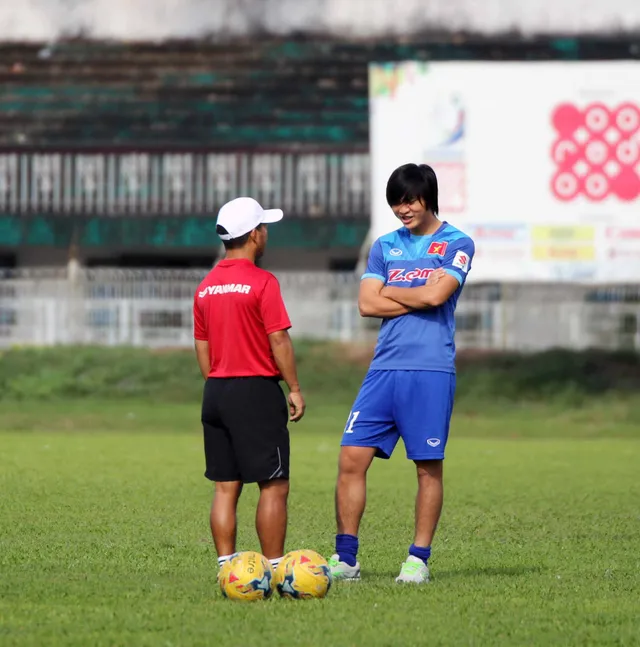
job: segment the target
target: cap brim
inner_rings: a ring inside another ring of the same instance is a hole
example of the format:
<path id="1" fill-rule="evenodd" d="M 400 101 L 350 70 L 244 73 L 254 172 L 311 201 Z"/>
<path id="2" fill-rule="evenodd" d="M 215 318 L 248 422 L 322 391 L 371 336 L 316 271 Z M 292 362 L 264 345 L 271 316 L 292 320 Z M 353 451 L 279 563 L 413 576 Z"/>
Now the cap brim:
<path id="1" fill-rule="evenodd" d="M 265 224 L 274 223 L 282 220 L 284 214 L 281 209 L 270 209 L 265 211 L 264 209 L 261 222 Z"/>

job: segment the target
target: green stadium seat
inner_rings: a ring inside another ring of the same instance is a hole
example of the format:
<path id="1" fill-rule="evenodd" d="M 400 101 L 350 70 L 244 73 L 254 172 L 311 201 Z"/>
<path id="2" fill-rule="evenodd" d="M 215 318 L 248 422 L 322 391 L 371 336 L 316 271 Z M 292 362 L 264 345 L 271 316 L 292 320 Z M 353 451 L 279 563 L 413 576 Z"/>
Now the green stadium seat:
<path id="1" fill-rule="evenodd" d="M 0 145 L 15 145 L 15 127 L 19 124 L 23 141 L 31 145 L 82 145 L 107 146 L 117 143 L 152 145 L 268 146 L 301 143 L 365 148 L 368 144 L 368 111 L 367 66 L 370 61 L 433 60 L 576 60 L 582 58 L 639 58 L 637 46 L 631 37 L 526 39 L 506 36 L 498 41 L 474 37 L 445 36 L 408 42 L 355 42 L 275 39 L 249 40 L 228 45 L 193 41 L 180 41 L 157 44 L 65 41 L 48 46 L 32 43 L 0 43 Z"/>

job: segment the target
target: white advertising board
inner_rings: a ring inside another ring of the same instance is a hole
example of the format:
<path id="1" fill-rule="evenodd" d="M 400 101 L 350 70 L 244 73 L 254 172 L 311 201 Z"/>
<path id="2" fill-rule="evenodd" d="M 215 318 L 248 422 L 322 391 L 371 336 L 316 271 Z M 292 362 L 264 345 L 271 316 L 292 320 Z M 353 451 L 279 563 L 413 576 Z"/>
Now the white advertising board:
<path id="1" fill-rule="evenodd" d="M 618 62 L 499 62 L 461 62 L 372 64 L 370 68 L 370 102 L 372 173 L 372 227 L 375 238 L 399 226 L 385 200 L 385 187 L 392 170 L 407 162 L 426 163 L 435 168 L 439 181 L 441 217 L 470 235 L 475 241 L 477 251 L 469 281 L 560 281 L 593 283 L 640 282 L 640 62 Z"/>

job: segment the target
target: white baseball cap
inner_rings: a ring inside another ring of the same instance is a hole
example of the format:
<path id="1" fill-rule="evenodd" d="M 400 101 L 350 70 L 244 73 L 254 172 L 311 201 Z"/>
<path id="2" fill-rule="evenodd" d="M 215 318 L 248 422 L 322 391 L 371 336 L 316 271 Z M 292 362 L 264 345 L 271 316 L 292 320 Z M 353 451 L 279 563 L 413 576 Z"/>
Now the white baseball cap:
<path id="1" fill-rule="evenodd" d="M 283 217 L 283 211 L 280 209 L 274 209 L 264 210 L 256 200 L 248 197 L 239 197 L 223 205 L 219 211 L 217 219 L 217 224 L 225 229 L 228 233 L 218 235 L 223 240 L 230 240 L 238 238 L 250 232 L 261 224 L 274 223 L 280 221 Z"/>

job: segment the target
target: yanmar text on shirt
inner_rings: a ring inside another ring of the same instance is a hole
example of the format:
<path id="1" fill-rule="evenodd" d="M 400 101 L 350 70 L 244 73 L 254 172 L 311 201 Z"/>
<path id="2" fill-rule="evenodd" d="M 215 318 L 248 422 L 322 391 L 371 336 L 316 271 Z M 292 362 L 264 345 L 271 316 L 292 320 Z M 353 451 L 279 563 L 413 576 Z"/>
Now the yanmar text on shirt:
<path id="1" fill-rule="evenodd" d="M 292 327 L 282 298 L 278 281 L 274 275 L 258 267 L 248 259 L 222 260 L 203 280 L 195 293 L 193 313 L 194 317 L 194 339 L 208 341 L 211 369 L 208 377 L 219 377 L 280 376 L 272 353 L 268 335 Z"/>

